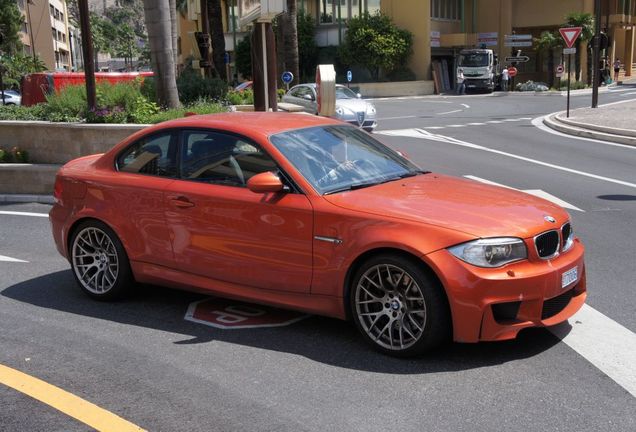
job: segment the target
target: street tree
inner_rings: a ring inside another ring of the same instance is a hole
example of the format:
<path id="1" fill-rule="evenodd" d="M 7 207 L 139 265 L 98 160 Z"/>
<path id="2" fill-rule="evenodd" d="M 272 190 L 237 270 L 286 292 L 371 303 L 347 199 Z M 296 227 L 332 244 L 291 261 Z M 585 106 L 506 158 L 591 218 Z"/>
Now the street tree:
<path id="1" fill-rule="evenodd" d="M 282 18 L 283 22 L 284 59 L 285 69 L 293 74 L 294 78 L 292 84 L 299 84 L 299 45 L 297 19 L 297 0 L 287 0 L 287 9 Z"/>
<path id="2" fill-rule="evenodd" d="M 157 99 L 162 106 L 170 108 L 176 108 L 180 106 L 176 82 L 176 71 L 172 43 L 172 35 L 170 5 L 169 0 L 144 0 L 144 5 L 145 21 L 148 34 L 152 66 L 155 77 L 155 83 Z"/>
<path id="3" fill-rule="evenodd" d="M 317 63 L 318 55 L 318 48 L 315 39 L 316 26 L 314 17 L 302 11 L 297 15 L 298 39 L 299 69 L 299 79 L 302 81 L 308 81 L 314 75 Z"/>
<path id="4" fill-rule="evenodd" d="M 556 32 L 547 31 L 543 31 L 538 39 L 536 37 L 534 41 L 538 51 L 547 55 L 548 67 L 548 83 L 549 87 L 553 87 L 554 85 L 555 68 L 554 61 L 554 50 L 562 45 L 562 38 L 554 33 Z"/>
<path id="5" fill-rule="evenodd" d="M 226 80 L 227 76 L 225 64 L 225 38 L 223 29 L 221 0 L 207 0 L 208 12 L 208 16 L 210 27 L 210 32 L 212 51 L 212 60 L 216 71 L 219 77 Z"/>
<path id="6" fill-rule="evenodd" d="M 6 88 L 12 88 L 19 89 L 21 77 L 27 74 L 32 73 L 45 71 L 47 68 L 45 63 L 37 56 L 26 55 L 20 52 L 16 52 L 12 54 L 3 56 L 2 63 L 5 68 L 4 83 Z"/>
<path id="7" fill-rule="evenodd" d="M 23 20 L 22 16 L 15 0 L 0 0 L 0 52 L 7 54 L 16 52 L 22 45 L 20 40 L 19 33 Z"/>
<path id="8" fill-rule="evenodd" d="M 575 77 L 576 81 L 580 81 L 581 71 L 581 45 L 585 42 L 587 49 L 587 59 L 588 81 L 591 82 L 591 48 L 589 43 L 594 35 L 594 17 L 591 13 L 577 12 L 573 12 L 566 15 L 563 27 L 581 27 L 582 31 L 580 36 L 575 43 L 576 52 L 575 57 Z"/>
<path id="9" fill-rule="evenodd" d="M 408 31 L 397 27 L 386 14 L 377 13 L 372 15 L 367 12 L 360 16 L 353 18 L 349 21 L 346 35 L 340 56 L 346 64 L 356 65 L 366 68 L 374 79 L 378 81 L 381 69 L 387 74 L 406 63 L 412 52 L 413 35 Z"/>

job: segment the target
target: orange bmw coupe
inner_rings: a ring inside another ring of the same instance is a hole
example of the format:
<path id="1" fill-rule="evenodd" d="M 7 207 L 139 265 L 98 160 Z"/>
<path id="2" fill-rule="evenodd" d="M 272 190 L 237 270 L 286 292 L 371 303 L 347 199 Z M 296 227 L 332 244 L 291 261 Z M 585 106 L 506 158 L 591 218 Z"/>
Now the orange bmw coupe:
<path id="1" fill-rule="evenodd" d="M 382 352 L 400 356 L 415 355 L 431 349 L 448 339 L 467 342 L 513 339 L 522 328 L 554 325 L 570 318 L 586 301 L 586 283 L 583 245 L 574 235 L 569 216 L 561 207 L 524 193 L 425 171 L 359 129 L 332 119 L 306 115 L 278 113 L 229 113 L 190 117 L 167 122 L 139 131 L 104 154 L 83 157 L 69 162 L 58 173 L 50 219 L 57 250 L 69 260 L 76 282 L 90 297 L 106 300 L 119 298 L 139 283 L 163 285 L 352 320 L 366 340 Z"/>

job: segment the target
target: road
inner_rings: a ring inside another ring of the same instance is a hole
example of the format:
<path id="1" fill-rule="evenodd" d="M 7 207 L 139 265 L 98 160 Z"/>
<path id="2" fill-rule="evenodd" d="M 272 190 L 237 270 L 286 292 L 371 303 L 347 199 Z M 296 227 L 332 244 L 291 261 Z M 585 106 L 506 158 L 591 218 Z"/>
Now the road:
<path id="1" fill-rule="evenodd" d="M 636 149 L 565 137 L 543 131 L 532 120 L 566 106 L 563 97 L 514 95 L 502 96 L 466 96 L 376 100 L 381 123 L 376 138 L 403 151 L 425 169 L 492 182 L 558 199 L 568 204 L 576 233 L 587 244 L 588 312 L 598 313 L 598 324 L 590 329 L 587 316 L 557 329 L 523 331 L 517 340 L 501 343 L 451 344 L 422 359 L 400 360 L 380 355 L 366 347 L 351 323 L 313 316 L 284 327 L 224 330 L 184 320 L 189 305 L 204 296 L 154 287 L 142 287 L 132 299 L 116 303 L 99 303 L 86 298 L 76 286 L 67 263 L 57 254 L 50 233 L 46 204 L 0 205 L 0 365 L 34 376 L 149 431 L 385 431 L 483 431 L 506 430 L 541 431 L 636 431 L 636 395 L 629 386 L 636 381 L 633 363 L 612 370 L 611 362 L 633 352 L 636 328 L 634 281 L 636 200 Z M 0 418 L 3 431 L 90 430 L 86 423 L 0 384 Z M 602 93 L 601 104 L 632 98 L 626 92 Z M 572 97 L 572 107 L 589 105 L 590 95 Z M 592 339 L 596 329 L 606 340 Z"/>

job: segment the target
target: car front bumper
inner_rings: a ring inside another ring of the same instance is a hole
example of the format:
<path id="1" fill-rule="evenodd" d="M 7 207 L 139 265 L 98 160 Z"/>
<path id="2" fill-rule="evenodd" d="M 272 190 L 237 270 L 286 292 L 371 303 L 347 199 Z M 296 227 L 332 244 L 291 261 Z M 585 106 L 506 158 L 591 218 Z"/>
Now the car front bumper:
<path id="1" fill-rule="evenodd" d="M 483 78 L 474 79 L 466 78 L 465 81 L 466 89 L 481 89 L 494 90 L 494 82 L 489 79 L 481 79 Z"/>
<path id="2" fill-rule="evenodd" d="M 499 268 L 481 268 L 462 262 L 445 249 L 423 257 L 434 269 L 446 290 L 452 314 L 454 340 L 460 342 L 494 341 L 514 339 L 520 330 L 530 327 L 542 327 L 555 325 L 567 320 L 581 308 L 587 296 L 583 245 L 577 240 L 570 250 L 550 260 L 532 259 L 510 264 Z M 575 281 L 562 288 L 562 275 L 574 268 L 577 268 L 578 277 Z"/>

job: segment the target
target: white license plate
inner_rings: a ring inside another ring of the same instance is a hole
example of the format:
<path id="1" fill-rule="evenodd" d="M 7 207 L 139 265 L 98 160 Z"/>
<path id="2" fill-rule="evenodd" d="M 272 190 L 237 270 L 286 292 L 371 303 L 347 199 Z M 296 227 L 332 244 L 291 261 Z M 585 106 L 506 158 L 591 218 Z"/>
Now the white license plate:
<path id="1" fill-rule="evenodd" d="M 577 267 L 576 267 L 569 270 L 562 274 L 562 288 L 564 288 L 569 285 L 577 281 L 578 277 L 578 272 Z"/>

